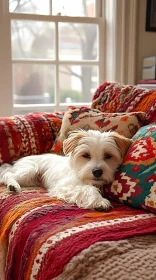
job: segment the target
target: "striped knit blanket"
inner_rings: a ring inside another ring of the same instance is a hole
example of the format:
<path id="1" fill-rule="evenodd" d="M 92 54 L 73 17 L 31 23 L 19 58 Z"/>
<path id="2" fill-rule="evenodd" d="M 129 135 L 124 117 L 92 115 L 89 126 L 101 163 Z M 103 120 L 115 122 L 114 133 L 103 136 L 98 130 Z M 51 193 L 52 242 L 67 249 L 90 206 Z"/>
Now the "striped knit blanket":
<path id="1" fill-rule="evenodd" d="M 149 280 L 156 279 L 156 271 L 155 267 L 156 259 L 156 221 L 156 215 L 150 213 L 143 210 L 137 210 L 112 201 L 114 208 L 108 212 L 97 212 L 89 210 L 79 209 L 74 205 L 70 205 L 58 200 L 48 197 L 46 191 L 40 188 L 32 189 L 25 189 L 19 194 L 8 194 L 5 188 L 1 186 L 0 193 L 0 280 L 27 280 L 32 279 L 37 280 L 47 280 L 54 279 L 61 280 L 102 279 L 117 280 L 122 279 L 127 280 L 144 279 Z"/>

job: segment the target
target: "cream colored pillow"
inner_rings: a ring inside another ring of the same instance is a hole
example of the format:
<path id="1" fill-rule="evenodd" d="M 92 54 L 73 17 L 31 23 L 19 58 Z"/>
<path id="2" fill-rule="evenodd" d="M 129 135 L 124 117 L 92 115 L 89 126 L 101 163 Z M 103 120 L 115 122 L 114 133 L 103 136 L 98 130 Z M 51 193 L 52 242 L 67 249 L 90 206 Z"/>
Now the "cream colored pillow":
<path id="1" fill-rule="evenodd" d="M 96 109 L 90 109 L 85 107 L 77 108 L 69 107 L 65 113 L 62 121 L 62 125 L 59 133 L 52 148 L 51 152 L 58 153 L 62 152 L 62 146 L 63 142 L 67 137 L 69 132 L 80 128 L 86 130 L 92 129 L 101 131 L 101 132 L 110 130 L 115 131 L 124 136 L 128 138 L 132 138 L 133 136 L 138 130 L 142 125 L 145 117 L 145 113 L 141 112 L 121 113 L 104 113 Z"/>

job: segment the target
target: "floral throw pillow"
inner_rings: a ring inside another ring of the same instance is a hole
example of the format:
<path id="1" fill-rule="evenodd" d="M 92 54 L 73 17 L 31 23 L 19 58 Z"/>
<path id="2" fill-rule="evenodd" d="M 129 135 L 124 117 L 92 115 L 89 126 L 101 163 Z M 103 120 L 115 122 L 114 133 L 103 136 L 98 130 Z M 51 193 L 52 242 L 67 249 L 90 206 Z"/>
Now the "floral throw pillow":
<path id="1" fill-rule="evenodd" d="M 152 124 L 141 128 L 140 129 L 133 138 L 134 142 L 125 158 L 123 163 L 118 172 L 116 173 L 114 182 L 106 187 L 104 187 L 104 193 L 107 197 L 118 200 L 126 204 L 136 208 L 142 208 L 150 211 L 156 213 L 156 124 Z"/>
<path id="2" fill-rule="evenodd" d="M 67 138 L 68 132 L 79 128 L 87 130 L 90 129 L 103 131 L 107 131 L 111 130 L 115 131 L 128 138 L 132 138 L 133 136 L 138 130 L 142 125 L 144 120 L 145 114 L 142 112 L 120 113 L 104 113 L 96 109 L 91 109 L 84 107 L 79 108 L 73 107 L 69 107 L 65 114 L 63 118 L 61 127 L 60 132 L 52 148 L 52 152 L 59 153 L 57 152 L 62 152 L 62 145 L 63 141 Z"/>

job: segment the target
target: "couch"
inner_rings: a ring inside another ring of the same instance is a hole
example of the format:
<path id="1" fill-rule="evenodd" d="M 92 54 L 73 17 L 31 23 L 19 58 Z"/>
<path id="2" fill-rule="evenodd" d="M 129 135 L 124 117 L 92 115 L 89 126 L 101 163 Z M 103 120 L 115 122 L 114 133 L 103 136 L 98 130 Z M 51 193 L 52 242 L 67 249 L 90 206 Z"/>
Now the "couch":
<path id="1" fill-rule="evenodd" d="M 106 212 L 99 212 L 90 210 L 80 209 L 76 206 L 68 204 L 63 201 L 48 196 L 47 191 L 40 186 L 25 188 L 18 194 L 8 193 L 4 185 L 0 184 L 0 280 L 24 280 L 29 279 L 48 280 L 52 279 L 63 280 L 76 280 L 80 279 L 97 280 L 103 279 L 114 280 L 131 280 L 140 279 L 152 280 L 156 279 L 156 270 L 155 266 L 156 260 L 156 200 L 147 200 L 150 196 L 146 194 L 145 203 L 139 202 L 144 193 L 138 185 L 139 179 L 134 178 L 133 190 L 127 196 L 117 189 L 124 181 L 121 176 L 119 183 L 119 173 L 115 179 L 116 185 L 108 186 L 104 186 L 104 193 L 111 201 L 113 208 Z M 61 128 L 64 112 L 44 113 L 40 112 L 4 118 L 0 117 L 0 163 L 11 162 L 24 156 L 49 152 L 55 152 L 57 137 Z M 125 114 L 133 112 L 144 112 L 145 116 L 140 129 L 147 128 L 148 134 L 154 132 L 156 121 L 156 92 L 152 90 L 141 89 L 135 86 L 124 85 L 117 83 L 106 82 L 98 88 L 93 97 L 91 109 L 110 114 L 118 113 Z M 156 182 L 156 176 L 155 159 L 156 148 L 152 137 L 153 151 L 149 148 L 153 158 L 152 165 L 148 170 L 153 170 L 150 179 L 145 181 L 145 185 L 152 184 L 152 189 Z M 126 167 L 126 163 L 131 164 L 129 155 L 123 164 L 124 170 L 121 174 L 126 174 L 130 169 Z M 142 164 L 140 163 L 133 168 L 133 173 L 137 172 Z M 146 160 L 145 172 L 152 161 Z M 134 135 L 134 139 L 139 140 L 138 136 Z M 135 196 L 138 191 L 140 196 Z M 140 152 L 144 155 L 144 149 Z M 115 192 L 111 191 L 114 186 Z"/>

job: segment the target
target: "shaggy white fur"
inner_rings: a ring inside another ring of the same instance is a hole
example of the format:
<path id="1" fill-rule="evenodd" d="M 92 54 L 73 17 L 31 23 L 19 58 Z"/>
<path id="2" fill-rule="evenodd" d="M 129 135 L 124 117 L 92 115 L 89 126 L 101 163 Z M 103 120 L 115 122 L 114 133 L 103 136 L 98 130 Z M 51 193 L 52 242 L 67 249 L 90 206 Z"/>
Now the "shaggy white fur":
<path id="1" fill-rule="evenodd" d="M 21 186 L 34 186 L 40 182 L 44 187 L 48 189 L 49 195 L 73 204 L 77 204 L 78 207 L 88 209 L 92 209 L 107 210 L 111 205 L 107 199 L 103 198 L 100 192 L 100 187 L 113 181 L 114 174 L 120 164 L 122 163 L 124 156 L 132 141 L 114 132 L 102 132 L 91 130 L 86 131 L 82 130 L 78 130 L 70 133 L 69 137 L 63 142 L 63 149 L 66 156 L 61 156 L 54 154 L 47 154 L 27 156 L 16 161 L 13 165 L 7 164 L 3 164 L 0 168 L 0 183 L 6 184 L 9 191 L 19 192 L 21 190 Z"/>

